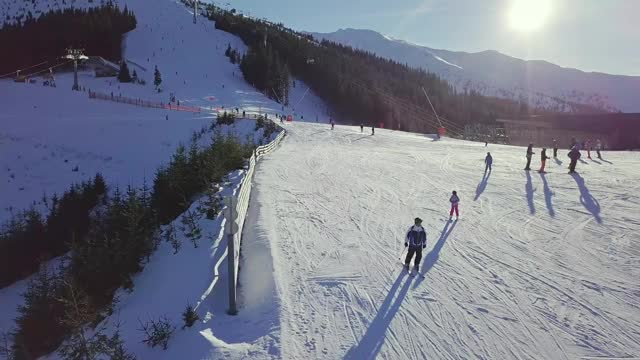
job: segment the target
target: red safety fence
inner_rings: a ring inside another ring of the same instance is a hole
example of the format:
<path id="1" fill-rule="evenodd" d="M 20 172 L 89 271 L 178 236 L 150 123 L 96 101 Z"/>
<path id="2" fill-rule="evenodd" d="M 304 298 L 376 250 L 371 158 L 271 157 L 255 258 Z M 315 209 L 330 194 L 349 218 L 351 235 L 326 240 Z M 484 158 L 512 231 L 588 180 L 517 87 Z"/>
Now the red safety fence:
<path id="1" fill-rule="evenodd" d="M 166 103 L 149 101 L 140 99 L 120 96 L 110 95 L 98 92 L 93 91 L 89 91 L 89 98 L 93 99 L 97 99 L 110 101 L 144 107 L 164 109 L 177 111 L 196 112 L 202 112 L 206 110 L 200 107 L 180 106 L 170 103 Z"/>

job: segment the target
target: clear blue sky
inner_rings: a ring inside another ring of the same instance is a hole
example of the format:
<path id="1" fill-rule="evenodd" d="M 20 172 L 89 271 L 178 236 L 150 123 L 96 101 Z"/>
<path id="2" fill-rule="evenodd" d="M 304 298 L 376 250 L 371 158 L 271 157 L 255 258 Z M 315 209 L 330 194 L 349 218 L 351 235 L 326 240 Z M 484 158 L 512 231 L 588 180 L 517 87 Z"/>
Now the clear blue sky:
<path id="1" fill-rule="evenodd" d="M 627 75 L 640 75 L 640 0 L 551 0 L 550 14 L 542 28 L 535 32 L 525 33 L 514 30 L 509 26 L 508 17 L 509 7 L 514 0 L 229 0 L 225 1 L 215 0 L 217 4 L 234 8 L 252 16 L 264 17 L 272 21 L 281 22 L 292 29 L 319 32 L 331 32 L 343 28 L 371 29 L 392 37 L 435 48 L 473 52 L 493 49 L 518 58 L 547 60 L 562 66 L 585 70 Z"/>

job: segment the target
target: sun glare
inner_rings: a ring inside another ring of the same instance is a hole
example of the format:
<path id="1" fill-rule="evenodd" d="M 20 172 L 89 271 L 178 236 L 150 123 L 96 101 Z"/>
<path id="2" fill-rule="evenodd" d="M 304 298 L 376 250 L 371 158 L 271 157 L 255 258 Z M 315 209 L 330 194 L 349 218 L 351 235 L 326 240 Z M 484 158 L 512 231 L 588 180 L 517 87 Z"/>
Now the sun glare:
<path id="1" fill-rule="evenodd" d="M 534 31 L 540 29 L 544 24 L 551 10 L 551 0 L 512 0 L 512 4 L 509 13 L 509 25 L 514 29 L 519 31 L 528 32 Z"/>

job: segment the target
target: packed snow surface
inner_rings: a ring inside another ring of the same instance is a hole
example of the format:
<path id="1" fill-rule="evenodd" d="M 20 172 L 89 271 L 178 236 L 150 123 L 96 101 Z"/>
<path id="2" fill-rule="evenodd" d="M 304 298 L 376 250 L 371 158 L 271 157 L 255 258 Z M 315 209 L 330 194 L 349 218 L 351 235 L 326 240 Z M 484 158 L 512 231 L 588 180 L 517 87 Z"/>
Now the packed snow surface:
<path id="1" fill-rule="evenodd" d="M 165 0 L 151 3 L 141 0 L 129 0 L 126 4 L 135 14 L 139 25 L 125 36 L 124 51 L 130 70 L 146 81 L 146 85 L 122 84 L 114 78 L 95 78 L 90 71 L 79 72 L 79 84 L 85 91 L 71 91 L 73 74 L 55 72 L 56 88 L 42 86 L 42 77 L 34 77 L 35 84 L 14 83 L 10 78 L 0 81 L 0 226 L 14 214 L 33 206 L 47 214 L 42 196 L 60 195 L 73 184 L 92 179 L 100 171 L 111 188 L 142 185 L 145 179 L 150 186 L 158 167 L 167 164 L 179 144 L 188 145 L 193 132 L 209 126 L 216 117 L 215 112 L 238 108 L 250 115 L 265 113 L 272 119 L 278 114 L 291 114 L 295 117 L 327 122 L 327 106 L 303 82 L 297 81 L 290 91 L 290 106 L 284 107 L 262 94 L 245 81 L 238 66 L 231 63 L 224 53 L 228 45 L 242 53 L 247 49 L 239 37 L 214 29 L 214 23 L 200 16 L 194 25 L 191 10 L 177 1 Z M 127 346 L 142 359 L 159 358 L 156 352 L 148 353 L 141 351 L 137 318 L 125 318 L 123 314 L 140 314 L 142 319 L 151 316 L 169 315 L 177 324 L 188 299 L 194 305 L 201 296 L 210 300 L 209 293 L 226 300 L 226 284 L 213 291 L 218 278 L 224 278 L 225 238 L 219 238 L 221 220 L 203 224 L 209 236 L 209 246 L 190 251 L 183 250 L 185 257 L 171 256 L 160 249 L 136 284 L 135 301 L 129 300 L 121 310 L 122 318 L 113 317 L 110 325 L 122 319 L 123 332 L 129 337 Z M 204 344 L 199 336 L 183 335 L 185 342 L 174 343 L 175 352 L 163 353 L 167 359 L 175 359 L 188 348 L 191 358 L 217 351 L 211 358 L 219 358 L 226 350 L 219 348 L 230 338 L 238 341 L 249 336 L 244 326 L 238 326 L 236 338 L 228 331 L 214 338 L 210 329 Z M 0 290 L 0 333 L 11 331 L 29 277 Z M 203 113 L 168 111 L 88 98 L 88 89 L 110 95 L 167 103 L 172 93 L 183 106 L 205 108 Z M 255 131 L 254 120 L 241 120 L 228 129 L 244 140 L 251 136 L 257 143 L 262 137 L 262 131 Z M 39 2 L 41 8 L 83 7 L 97 5 L 83 1 L 63 4 Z M 162 73 L 162 92 L 156 92 L 153 85 L 154 66 Z M 204 318 L 209 308 L 224 309 L 226 304 L 210 301 L 199 308 Z M 172 298 L 148 297 L 163 291 L 173 291 L 180 299 L 179 304 Z M 215 325 L 229 330 L 228 322 L 248 316 L 247 310 L 240 316 Z M 0 0 L 0 8 L 22 5 Z M 176 268 L 183 270 L 170 279 L 165 275 Z M 205 288 L 200 288 L 201 283 L 185 279 L 195 277 L 206 283 Z M 163 301 L 157 306 L 150 306 L 148 301 Z M 146 284 L 154 284 L 162 288 L 156 291 Z M 210 321 L 202 327 L 212 329 Z M 18 8 L 8 14 L 21 13 Z M 167 309 L 178 312 L 174 317 Z"/>
<path id="2" fill-rule="evenodd" d="M 235 317 L 226 314 L 226 242 L 222 232 L 224 219 L 200 220 L 205 236 L 196 249 L 183 237 L 183 248 L 176 256 L 164 242 L 135 280 L 133 293 L 121 292 L 115 313 L 104 322 L 111 329 L 120 321 L 127 348 L 140 359 L 198 359 L 241 358 L 306 359 L 527 358 L 631 357 L 640 355 L 640 248 L 637 235 L 640 229 L 639 153 L 604 153 L 605 159 L 578 163 L 579 176 L 566 175 L 567 151 L 561 151 L 560 164 L 551 161 L 545 175 L 523 172 L 524 148 L 448 140 L 436 141 L 420 135 L 376 129 L 376 135 L 361 134 L 359 128 L 299 123 L 285 124 L 288 133 L 279 149 L 259 161 L 243 240 L 239 291 L 240 313 Z M 70 92 L 71 76 L 56 74 L 57 89 L 0 81 L 0 171 L 0 218 L 39 200 L 43 193 L 62 192 L 73 182 L 88 179 L 101 170 L 111 185 L 138 185 L 170 157 L 178 143 L 187 142 L 191 133 L 210 123 L 214 115 L 171 112 L 88 99 L 85 93 Z M 148 85 L 119 84 L 113 79 L 96 79 L 81 73 L 80 85 L 93 90 L 166 103 L 171 92 L 186 106 L 241 108 L 250 112 L 289 113 L 326 123 L 326 107 L 300 82 L 292 89 L 291 108 L 285 110 L 246 83 L 223 53 L 228 44 L 242 52 L 247 49 L 237 37 L 214 29 L 213 23 L 200 18 L 194 25 L 189 10 L 177 2 L 131 0 L 126 5 L 137 14 L 138 27 L 126 36 L 125 57 Z M 429 235 L 421 271 L 425 278 L 402 274 L 400 262 L 404 235 L 416 216 L 421 217 Z M 164 315 L 178 328 L 166 352 L 142 344 L 138 321 Z M 25 281 L 0 290 L 1 325 L 7 331 Z M 193 328 L 181 329 L 180 314 L 189 301 L 202 318 Z M 451 190 L 459 191 L 461 220 L 448 223 L 448 200 Z M 235 192 L 244 173 L 238 171 L 223 186 L 225 195 Z M 156 93 L 151 85 L 156 64 L 162 74 L 164 92 Z M 485 151 L 494 155 L 493 174 L 483 177 Z"/>
<path id="3" fill-rule="evenodd" d="M 640 355 L 640 201 L 638 184 L 640 153 L 604 153 L 604 160 L 579 161 L 576 175 L 567 175 L 567 150 L 560 150 L 558 161 L 549 160 L 546 174 L 523 171 L 525 148 L 483 144 L 446 139 L 438 142 L 421 135 L 377 129 L 375 134 L 352 127 L 295 123 L 287 125 L 288 134 L 280 148 L 259 164 L 255 176 L 255 200 L 261 210 L 252 221 L 267 235 L 273 257 L 275 281 L 281 303 L 281 354 L 284 359 L 370 359 L 471 359 L 573 359 L 583 357 L 627 357 Z M 412 277 L 403 272 L 399 257 L 403 251 L 403 238 L 416 217 L 421 217 L 429 237 L 419 276 Z M 449 198 L 453 189 L 460 195 L 460 220 L 449 222 Z M 493 172 L 483 177 L 485 152 L 493 153 Z"/>

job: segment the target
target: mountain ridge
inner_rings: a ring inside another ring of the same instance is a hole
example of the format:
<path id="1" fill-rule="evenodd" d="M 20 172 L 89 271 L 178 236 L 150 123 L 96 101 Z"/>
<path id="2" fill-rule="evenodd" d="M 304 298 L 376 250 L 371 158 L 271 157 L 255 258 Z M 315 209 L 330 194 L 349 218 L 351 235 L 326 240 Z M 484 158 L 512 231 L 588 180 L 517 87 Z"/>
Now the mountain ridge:
<path id="1" fill-rule="evenodd" d="M 605 111 L 614 112 L 640 112 L 640 76 L 610 74 L 599 72 L 589 72 L 574 68 L 561 66 L 545 60 L 524 60 L 490 49 L 479 52 L 454 51 L 442 49 L 437 49 L 384 35 L 372 30 L 347 28 L 331 33 L 307 33 L 319 40 L 324 39 L 374 53 L 379 56 L 424 69 L 437 74 L 454 85 L 458 91 L 473 89 L 484 95 L 495 96 L 517 100 L 527 99 L 530 105 L 543 109 L 566 112 L 573 112 L 577 109 L 572 103 L 592 106 Z"/>

